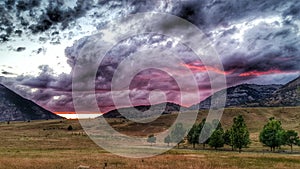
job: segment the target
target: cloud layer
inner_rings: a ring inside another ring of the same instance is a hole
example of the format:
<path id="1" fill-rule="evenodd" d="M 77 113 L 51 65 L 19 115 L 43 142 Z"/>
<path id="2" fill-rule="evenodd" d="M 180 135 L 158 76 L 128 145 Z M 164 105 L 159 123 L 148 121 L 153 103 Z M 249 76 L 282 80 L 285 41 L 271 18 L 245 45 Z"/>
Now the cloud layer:
<path id="1" fill-rule="evenodd" d="M 162 1 L 149 1 L 127 0 L 123 1 L 111 0 L 86 1 L 78 0 L 71 3 L 64 3 L 60 1 L 12 1 L 8 0 L 1 4 L 0 27 L 0 43 L 8 43 L 19 40 L 24 36 L 39 37 L 56 45 L 66 38 L 72 39 L 73 35 L 79 32 L 84 32 L 87 25 L 100 33 L 92 36 L 90 31 L 86 31 L 85 36 L 78 40 L 71 46 L 65 49 L 68 64 L 74 69 L 83 48 L 93 43 L 109 41 L 111 36 L 117 35 L 123 31 L 137 25 L 134 21 L 130 21 L 120 28 L 112 24 L 114 20 L 123 18 L 131 14 L 142 12 L 164 12 L 184 18 L 202 30 L 218 53 L 223 64 L 224 71 L 214 65 L 206 65 L 186 46 L 176 39 L 162 35 L 150 34 L 135 35 L 115 44 L 105 56 L 99 67 L 95 81 L 96 96 L 100 107 L 105 111 L 112 109 L 114 105 L 111 92 L 117 92 L 121 98 L 125 93 L 129 93 L 133 104 L 148 104 L 150 91 L 159 90 L 164 92 L 168 101 L 179 102 L 181 97 L 178 86 L 170 74 L 157 70 L 151 69 L 140 72 L 133 78 L 128 91 L 111 91 L 111 84 L 113 76 L 121 62 L 141 51 L 152 49 L 168 50 L 173 49 L 183 63 L 177 64 L 177 68 L 185 67 L 191 70 L 198 84 L 202 99 L 210 94 L 210 84 L 207 71 L 225 75 L 229 86 L 247 82 L 262 84 L 285 83 L 299 75 L 300 71 L 300 2 L 291 0 L 285 1 L 280 0 L 268 1 L 259 0 L 247 1 L 205 0 L 201 2 L 197 0 L 183 1 L 178 0 Z M 41 65 L 39 76 L 20 76 L 13 78 L 1 78 L 1 82 L 10 85 L 12 89 L 53 111 L 73 111 L 72 94 L 72 73 L 56 75 L 48 65 Z M 153 21 L 153 25 L 164 29 L 179 26 L 161 17 L 161 21 Z M 179 68 L 177 71 L 171 70 L 174 75 L 184 76 Z M 86 91 L 83 95 L 87 100 L 91 99 L 90 91 Z M 12 74 L 4 66 L 1 75 Z M 161 62 L 169 63 L 162 57 Z M 143 33 L 143 27 L 139 27 Z"/>

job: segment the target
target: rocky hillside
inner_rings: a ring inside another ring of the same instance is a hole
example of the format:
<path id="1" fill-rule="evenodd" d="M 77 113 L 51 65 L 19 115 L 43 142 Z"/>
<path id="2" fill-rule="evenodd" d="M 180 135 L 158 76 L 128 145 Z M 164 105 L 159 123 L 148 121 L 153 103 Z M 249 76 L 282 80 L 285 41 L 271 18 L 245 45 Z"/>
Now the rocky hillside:
<path id="1" fill-rule="evenodd" d="M 246 84 L 242 84 L 237 86 L 229 87 L 227 90 L 227 94 L 226 103 L 225 107 L 255 107 L 264 106 L 266 98 L 272 97 L 273 93 L 282 87 L 282 85 L 266 85 Z M 199 108 L 202 109 L 207 109 L 210 107 L 211 103 L 211 96 L 210 96 L 199 104 Z M 225 89 L 215 93 L 214 95 L 217 96 L 226 91 L 225 90 Z"/>
<path id="2" fill-rule="evenodd" d="M 264 103 L 268 106 L 300 106 L 300 75 L 299 77 L 293 80 L 282 87 L 276 91 L 275 92 L 272 96 L 266 99 L 266 103 Z"/>
<path id="3" fill-rule="evenodd" d="M 15 93 L 3 85 L 0 84 L 0 121 L 21 121 L 28 120 L 49 119 L 54 119 L 63 118 L 43 108 L 31 101 L 26 99 Z"/>
<path id="4" fill-rule="evenodd" d="M 227 88 L 227 98 L 225 107 L 265 107 L 288 106 L 300 106 L 300 75 L 299 77 L 284 85 L 265 85 L 247 84 L 243 84 Z M 206 109 L 210 108 L 211 102 L 211 96 L 206 99 L 198 104 L 199 109 Z M 215 93 L 216 98 L 225 91 L 225 89 Z M 197 105 L 193 105 L 192 108 L 195 109 L 197 108 Z"/>

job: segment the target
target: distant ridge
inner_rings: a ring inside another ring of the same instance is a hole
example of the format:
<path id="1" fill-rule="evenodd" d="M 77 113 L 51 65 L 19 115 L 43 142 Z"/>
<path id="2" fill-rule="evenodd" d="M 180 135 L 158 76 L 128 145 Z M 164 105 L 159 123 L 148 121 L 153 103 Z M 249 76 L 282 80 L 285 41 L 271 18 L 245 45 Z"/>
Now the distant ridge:
<path id="1" fill-rule="evenodd" d="M 41 107 L 35 103 L 29 100 L 22 97 L 1 84 L 0 85 L 0 121 L 20 121 L 50 119 L 59 119 L 63 118 Z"/>
<path id="2" fill-rule="evenodd" d="M 216 97 L 225 91 L 227 92 L 226 102 L 225 107 L 266 107 L 289 106 L 300 106 L 300 75 L 299 77 L 291 81 L 284 85 L 273 84 L 269 85 L 246 84 L 242 84 L 230 87 L 219 91 L 214 94 Z M 212 95 L 207 98 L 199 103 L 188 108 L 182 107 L 180 105 L 173 103 L 169 103 L 169 102 L 160 104 L 152 105 L 153 112 L 148 112 L 150 117 L 152 113 L 154 115 L 156 111 L 163 112 L 163 114 L 168 114 L 180 111 L 180 108 L 183 108 L 183 110 L 210 109 Z M 124 108 L 119 108 L 120 111 L 133 116 L 138 116 L 134 110 L 139 110 L 141 114 L 142 116 L 146 115 L 141 112 L 145 112 L 151 107 L 148 105 L 139 106 Z M 103 116 L 107 118 L 124 118 L 117 109 L 115 109 L 104 114 Z M 163 108 L 163 104 L 167 104 L 164 110 Z"/>
<path id="3" fill-rule="evenodd" d="M 264 107 L 265 105 L 265 100 L 270 97 L 272 97 L 273 93 L 282 87 L 282 85 L 266 85 L 246 84 L 242 84 L 235 86 L 224 89 L 215 93 L 214 96 L 216 97 L 227 90 L 227 95 L 225 105 L 225 107 Z M 206 99 L 198 104 L 199 109 L 209 109 L 211 104 L 211 100 L 212 96 L 211 96 Z M 198 107 L 195 104 L 194 107 Z"/>
<path id="4" fill-rule="evenodd" d="M 213 94 L 217 97 L 227 89 L 227 94 L 225 107 L 267 107 L 290 106 L 300 106 L 300 76 L 295 79 L 291 81 L 284 85 L 277 85 L 273 84 L 269 85 L 245 84 L 242 84 L 224 89 Z M 193 110 L 197 108 L 202 109 L 209 109 L 211 104 L 211 100 L 212 96 L 211 96 L 201 102 L 197 105 L 190 106 Z"/>
<path id="5" fill-rule="evenodd" d="M 300 106 L 300 76 L 295 79 L 289 82 L 277 90 L 272 96 L 272 97 L 267 98 L 265 104 L 268 106 Z"/>
<path id="6" fill-rule="evenodd" d="M 159 113 L 166 114 L 170 114 L 173 112 L 179 112 L 181 107 L 180 105 L 173 103 L 168 102 L 166 103 L 157 104 L 150 106 L 151 105 L 141 105 L 133 107 L 129 107 L 117 109 L 110 111 L 104 114 L 103 117 L 108 118 L 124 118 L 124 117 L 120 112 L 124 113 L 128 116 L 125 117 L 137 117 L 142 116 L 144 117 L 149 116 L 149 117 Z M 139 113 L 137 116 L 137 112 Z"/>

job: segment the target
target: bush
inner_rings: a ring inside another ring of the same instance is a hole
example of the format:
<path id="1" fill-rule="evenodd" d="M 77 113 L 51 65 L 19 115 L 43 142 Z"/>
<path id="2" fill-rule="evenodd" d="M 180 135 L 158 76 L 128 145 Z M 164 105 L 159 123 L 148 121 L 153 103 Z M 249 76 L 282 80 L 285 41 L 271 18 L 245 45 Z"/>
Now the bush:
<path id="1" fill-rule="evenodd" d="M 73 130 L 73 128 L 70 124 L 67 129 L 69 131 Z"/>

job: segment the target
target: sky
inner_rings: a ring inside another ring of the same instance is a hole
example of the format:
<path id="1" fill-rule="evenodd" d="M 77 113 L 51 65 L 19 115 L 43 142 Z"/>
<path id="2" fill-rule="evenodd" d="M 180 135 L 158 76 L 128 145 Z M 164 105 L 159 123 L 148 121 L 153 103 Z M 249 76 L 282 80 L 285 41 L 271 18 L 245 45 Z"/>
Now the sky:
<path id="1" fill-rule="evenodd" d="M 134 29 L 145 32 L 143 24 L 147 24 L 146 19 L 134 20 L 126 19 L 129 15 L 147 12 L 153 12 L 173 15 L 181 18 L 196 26 L 204 35 L 219 56 L 222 66 L 205 64 L 186 44 L 181 43 L 180 39 L 161 34 L 151 33 L 136 34 L 114 43 L 107 53 L 100 53 L 104 56 L 98 67 L 95 76 L 95 91 L 83 91 L 81 97 L 85 98 L 88 104 L 95 92 L 97 103 L 103 113 L 115 108 L 114 97 L 121 101 L 118 106 L 123 107 L 134 105 L 141 105 L 166 101 L 179 103 L 183 97 L 187 98 L 191 97 L 190 101 L 185 102 L 184 106 L 189 106 L 200 101 L 212 94 L 210 82 L 216 80 L 208 78 L 209 72 L 225 76 L 227 85 L 232 86 L 244 83 L 251 83 L 263 85 L 272 84 L 285 84 L 300 75 L 300 1 L 294 0 L 254 0 L 250 1 L 234 0 L 159 0 L 155 1 L 137 0 L 11 0 L 2 0 L 0 4 L 0 82 L 24 97 L 32 100 L 45 108 L 54 112 L 75 112 L 72 95 L 72 85 L 78 87 L 86 85 L 84 79 L 80 81 L 74 81 L 74 76 L 85 76 L 90 68 L 79 62 L 81 56 L 88 60 L 93 57 L 98 58 L 98 49 L 113 42 L 113 37 Z M 185 78 L 188 68 L 197 83 L 197 89 L 200 96 L 196 99 L 192 98 L 195 91 L 188 87 L 182 88 L 177 82 L 176 78 Z M 177 30 L 178 25 L 162 17 L 152 21 L 153 25 L 162 29 L 173 29 L 184 34 L 190 30 Z M 163 70 L 151 68 L 131 74 L 137 63 L 150 63 L 154 65 L 166 65 Z M 120 86 L 113 87 L 114 78 L 118 77 L 122 79 L 123 75 L 131 75 L 127 86 L 122 86 L 125 81 L 118 81 Z M 81 72 L 75 72 L 78 65 L 87 70 Z M 144 51 L 157 51 L 155 57 Z M 178 57 L 180 63 L 172 59 Z M 121 26 L 114 23 L 124 23 Z M 205 39 L 199 39 L 199 43 Z M 196 36 L 191 33 L 191 37 Z M 181 92 L 184 91 L 184 97 Z"/>

